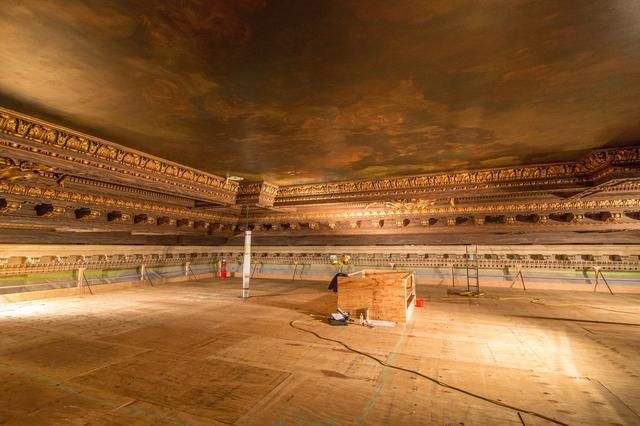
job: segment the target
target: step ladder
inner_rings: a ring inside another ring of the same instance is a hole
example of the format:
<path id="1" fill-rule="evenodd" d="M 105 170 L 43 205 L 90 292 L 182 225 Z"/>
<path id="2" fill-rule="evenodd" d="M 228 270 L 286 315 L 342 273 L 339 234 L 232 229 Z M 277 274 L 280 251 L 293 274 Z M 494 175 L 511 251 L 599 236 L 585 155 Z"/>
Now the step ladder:
<path id="1" fill-rule="evenodd" d="M 478 252 L 477 245 L 472 247 L 468 245 L 465 248 L 465 261 L 467 280 L 468 292 L 479 294 L 480 292 L 479 265 Z"/>

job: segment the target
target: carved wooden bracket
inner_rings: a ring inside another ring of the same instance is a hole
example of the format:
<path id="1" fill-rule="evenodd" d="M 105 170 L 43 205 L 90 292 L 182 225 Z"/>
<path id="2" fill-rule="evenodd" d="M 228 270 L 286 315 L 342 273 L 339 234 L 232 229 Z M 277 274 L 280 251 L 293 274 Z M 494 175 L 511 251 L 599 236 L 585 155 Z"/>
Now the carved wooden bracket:
<path id="1" fill-rule="evenodd" d="M 172 221 L 169 217 L 162 216 L 164 217 L 158 217 L 157 220 L 157 224 L 161 226 L 164 225 L 170 225 Z"/>
<path id="2" fill-rule="evenodd" d="M 208 229 L 210 226 L 211 225 L 207 222 L 201 221 L 195 221 L 194 224 L 194 228 L 200 230 Z"/>
<path id="3" fill-rule="evenodd" d="M 42 203 L 44 204 L 39 204 L 34 207 L 35 211 L 38 216 L 42 216 L 51 215 L 54 211 L 54 206 L 51 204 L 46 204 Z"/>
<path id="4" fill-rule="evenodd" d="M 119 211 L 112 211 L 107 214 L 107 220 L 110 222 L 116 221 L 115 222 L 123 221 L 123 214 Z"/>
<path id="5" fill-rule="evenodd" d="M 177 227 L 188 227 L 192 225 L 192 222 L 188 219 L 178 219 L 176 222 Z"/>
<path id="6" fill-rule="evenodd" d="M 137 224 L 144 224 L 148 223 L 149 219 L 148 215 L 144 214 L 138 214 L 134 216 L 134 223 Z"/>
<path id="7" fill-rule="evenodd" d="M 87 208 L 79 208 L 74 211 L 76 219 L 82 219 L 91 217 L 92 212 L 91 209 Z"/>

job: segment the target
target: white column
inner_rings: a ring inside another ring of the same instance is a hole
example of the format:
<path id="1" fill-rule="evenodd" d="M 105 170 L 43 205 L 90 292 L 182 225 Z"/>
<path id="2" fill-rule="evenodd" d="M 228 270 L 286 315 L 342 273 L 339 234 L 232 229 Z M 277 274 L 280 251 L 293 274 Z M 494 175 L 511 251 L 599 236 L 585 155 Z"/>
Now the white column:
<path id="1" fill-rule="evenodd" d="M 251 231 L 247 230 L 245 233 L 244 256 L 243 263 L 243 272 L 242 291 L 242 295 L 243 299 L 249 298 L 249 284 L 250 278 L 251 256 Z"/>
<path id="2" fill-rule="evenodd" d="M 184 267 L 184 275 L 187 276 L 188 276 L 190 266 L 190 262 L 186 261 L 188 262 L 185 262 Z"/>
<path id="3" fill-rule="evenodd" d="M 143 281 L 145 280 L 145 265 L 143 264 L 141 264 L 139 268 L 139 272 L 140 280 Z"/>

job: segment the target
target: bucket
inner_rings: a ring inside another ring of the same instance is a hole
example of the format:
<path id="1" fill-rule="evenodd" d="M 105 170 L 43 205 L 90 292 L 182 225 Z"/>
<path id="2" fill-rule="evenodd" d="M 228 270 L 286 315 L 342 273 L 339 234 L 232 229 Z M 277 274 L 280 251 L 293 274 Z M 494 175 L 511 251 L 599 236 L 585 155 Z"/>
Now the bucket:
<path id="1" fill-rule="evenodd" d="M 419 307 L 424 307 L 424 299 L 421 298 L 417 298 L 416 301 L 416 305 L 414 306 Z"/>

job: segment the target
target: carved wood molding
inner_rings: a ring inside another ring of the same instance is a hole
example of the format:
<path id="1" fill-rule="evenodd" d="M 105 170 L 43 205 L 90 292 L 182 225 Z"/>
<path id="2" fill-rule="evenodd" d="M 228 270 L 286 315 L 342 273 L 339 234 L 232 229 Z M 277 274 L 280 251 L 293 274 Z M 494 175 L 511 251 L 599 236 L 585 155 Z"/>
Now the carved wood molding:
<path id="1" fill-rule="evenodd" d="M 573 211 L 585 211 L 592 210 L 640 208 L 640 198 L 630 198 L 628 199 L 581 200 L 557 201 L 525 202 L 521 203 L 507 203 L 466 206 L 432 207 L 428 205 L 415 208 L 357 209 L 343 211 L 325 212 L 298 212 L 294 214 L 267 215 L 255 218 L 257 222 L 262 223 L 337 219 L 378 218 L 412 215 L 422 215 L 451 216 L 467 214 L 488 213 Z"/>
<path id="2" fill-rule="evenodd" d="M 567 225 L 582 221 L 587 214 L 599 218 L 605 210 L 614 219 L 627 212 L 637 213 L 640 209 L 640 146 L 593 150 L 583 157 L 571 162 L 440 173 L 379 179 L 282 186 L 264 182 L 244 182 L 241 186 L 232 181 L 14 112 L 0 108 L 0 155 L 0 206 L 0 211 L 16 227 L 20 218 L 33 219 L 19 208 L 22 201 L 43 206 L 38 220 L 57 220 L 72 210 L 76 219 L 122 225 L 131 218 L 144 216 L 156 225 L 171 225 L 175 227 L 219 230 L 220 223 L 225 231 L 242 230 L 241 211 L 249 211 L 249 222 L 258 229 L 281 229 L 282 233 L 323 232 L 341 221 L 349 223 L 350 232 L 367 233 L 371 230 L 353 226 L 358 220 L 376 222 L 388 218 L 394 228 L 407 230 L 404 220 L 410 218 L 411 227 L 436 216 L 457 226 L 460 217 L 465 217 L 464 225 L 493 226 L 492 216 L 502 216 L 499 224 L 513 224 L 518 213 L 546 217 L 555 214 L 571 214 L 573 218 Z M 606 220 L 592 226 L 605 226 Z M 243 206 L 261 207 L 243 210 Z"/>
<path id="3" fill-rule="evenodd" d="M 104 173 L 113 173 L 130 177 L 137 177 L 150 183 L 159 182 L 200 193 L 210 199 L 227 203 L 233 203 L 239 186 L 234 182 L 230 182 L 221 177 L 207 173 L 156 157 L 113 143 L 2 108 L 0 108 L 0 132 L 17 140 L 4 139 L 0 141 L 2 145 L 8 147 L 75 163 L 85 167 L 97 169 Z M 30 144 L 22 144 L 16 141 L 32 142 Z"/>
<path id="4" fill-rule="evenodd" d="M 191 246 L 177 247 L 173 246 L 35 245 L 4 245 L 0 246 L 0 276 L 8 276 L 58 271 L 73 271 L 79 268 L 94 270 L 113 268 L 131 269 L 141 275 L 139 268 L 143 263 L 146 267 L 213 264 L 224 257 L 231 271 L 240 264 L 243 253 L 242 246 L 213 247 Z M 466 268 L 466 245 L 417 245 L 412 246 L 344 246 L 340 247 L 306 246 L 302 248 L 258 246 L 254 247 L 254 262 L 260 265 L 261 271 L 267 265 L 314 265 L 321 274 L 324 267 L 331 272 L 330 255 L 348 254 L 355 269 L 365 266 L 407 268 Z M 523 267 L 535 270 L 553 270 L 593 272 L 594 267 L 607 271 L 640 271 L 639 247 L 633 244 L 617 245 L 550 245 L 506 246 L 493 245 L 478 245 L 478 265 L 482 268 L 508 268 L 511 274 Z"/>
<path id="5" fill-rule="evenodd" d="M 279 190 L 278 186 L 265 181 L 260 182 L 250 182 L 241 184 L 237 196 L 236 203 L 242 205 L 255 205 L 265 207 L 272 207 L 274 203 Z"/>
<path id="6" fill-rule="evenodd" d="M 594 150 L 579 161 L 572 162 L 501 168 L 410 176 L 405 176 L 393 178 L 284 186 L 279 188 L 276 204 L 288 203 L 298 201 L 309 201 L 350 198 L 368 196 L 387 196 L 395 194 L 404 194 L 456 190 L 487 189 L 505 187 L 546 186 L 563 184 L 567 185 L 584 183 L 604 176 L 609 173 L 608 167 L 617 164 L 630 164 L 636 167 L 640 167 L 640 146 Z"/>
<path id="7" fill-rule="evenodd" d="M 160 200 L 169 204 L 189 206 L 190 208 L 193 204 L 193 200 L 169 194 L 127 186 L 91 179 L 74 176 L 68 176 L 64 183 L 71 184 L 75 184 L 78 186 L 86 188 L 97 188 L 98 190 L 105 189 L 124 194 L 128 194 L 131 196 L 142 197 L 148 199 Z"/>
<path id="8" fill-rule="evenodd" d="M 236 217 L 234 216 L 182 208 L 172 207 L 168 207 L 153 203 L 123 199 L 99 194 L 85 193 L 42 187 L 24 183 L 0 182 L 0 192 L 17 196 L 31 197 L 37 200 L 56 201 L 68 202 L 90 206 L 94 205 L 106 207 L 112 209 L 119 209 L 135 211 L 147 211 L 158 213 L 166 214 L 178 217 L 189 217 L 207 220 L 213 222 L 235 223 Z"/>
<path id="9" fill-rule="evenodd" d="M 213 263 L 219 259 L 218 249 L 214 247 L 192 246 L 177 247 L 173 246 L 122 246 L 114 245 L 110 246 L 98 245 L 77 246 L 69 245 L 12 245 L 0 244 L 0 275 L 16 275 L 22 273 L 61 271 L 71 271 L 80 267 L 90 269 L 115 268 L 135 268 L 143 264 L 147 266 L 161 266 L 182 265 L 188 262 L 192 264 Z"/>

